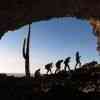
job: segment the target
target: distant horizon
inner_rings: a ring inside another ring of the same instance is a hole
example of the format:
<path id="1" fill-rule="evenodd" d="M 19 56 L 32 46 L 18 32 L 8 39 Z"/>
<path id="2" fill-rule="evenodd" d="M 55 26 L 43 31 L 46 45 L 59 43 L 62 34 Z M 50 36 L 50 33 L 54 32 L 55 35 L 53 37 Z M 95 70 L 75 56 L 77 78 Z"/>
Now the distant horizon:
<path id="1" fill-rule="evenodd" d="M 43 73 L 45 72 L 44 67 L 44 65 L 50 62 L 52 62 L 55 64 L 57 60 L 62 59 L 64 59 L 63 60 L 69 56 L 72 56 L 70 64 L 72 69 L 74 64 L 75 66 L 75 55 L 76 51 L 79 51 L 80 52 L 82 64 L 89 62 L 93 60 L 99 61 L 97 62 L 100 63 L 99 59 L 100 59 L 99 53 L 96 50 L 96 38 L 92 33 L 92 29 L 88 22 L 84 20 L 85 21 L 77 20 L 79 19 L 69 17 L 69 18 L 63 17 L 65 18 L 52 19 L 47 21 L 43 21 L 37 22 L 32 23 L 31 27 L 32 27 L 31 31 L 31 35 L 30 54 L 30 67 L 31 73 L 34 73 L 36 69 L 41 68 L 41 69 Z M 25 26 L 15 31 L 10 31 L 6 33 L 0 41 L 0 73 L 25 73 L 24 64 L 24 60 L 22 56 L 22 48 L 24 37 L 28 36 L 27 35 L 28 29 L 28 25 Z"/>

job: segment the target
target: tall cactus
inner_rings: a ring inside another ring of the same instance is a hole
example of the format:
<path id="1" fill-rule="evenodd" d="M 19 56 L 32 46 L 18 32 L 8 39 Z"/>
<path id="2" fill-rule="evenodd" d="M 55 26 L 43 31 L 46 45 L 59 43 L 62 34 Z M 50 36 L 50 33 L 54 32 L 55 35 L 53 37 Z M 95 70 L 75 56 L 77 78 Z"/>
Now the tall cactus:
<path id="1" fill-rule="evenodd" d="M 29 67 L 30 67 L 29 63 L 30 65 L 29 60 L 29 52 L 30 38 L 30 30 L 31 28 L 29 23 L 29 29 L 27 38 L 24 38 L 23 47 L 23 52 L 22 50 L 23 56 L 23 57 L 25 60 L 25 68 L 26 78 L 29 79 L 30 77 L 30 72 Z"/>

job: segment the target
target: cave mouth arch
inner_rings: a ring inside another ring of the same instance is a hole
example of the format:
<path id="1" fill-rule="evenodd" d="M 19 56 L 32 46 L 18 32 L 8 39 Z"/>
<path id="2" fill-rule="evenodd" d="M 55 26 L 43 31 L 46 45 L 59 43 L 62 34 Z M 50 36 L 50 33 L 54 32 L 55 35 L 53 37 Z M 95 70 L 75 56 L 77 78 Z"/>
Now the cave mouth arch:
<path id="1" fill-rule="evenodd" d="M 55 63 L 55 62 L 57 59 L 65 58 L 65 56 L 71 56 L 74 61 L 75 52 L 78 50 L 80 51 L 80 54 L 82 55 L 83 58 L 82 58 L 84 60 L 85 58 L 84 57 L 86 57 L 86 55 L 88 54 L 88 51 L 90 51 L 90 50 L 92 51 L 93 53 L 92 54 L 94 54 L 94 55 L 89 55 L 90 59 L 86 59 L 88 61 L 93 59 L 93 57 L 95 54 L 94 53 L 96 52 L 93 52 L 96 51 L 95 49 L 97 48 L 95 46 L 97 45 L 95 44 L 96 42 L 95 42 L 95 38 L 91 32 L 92 32 L 92 28 L 89 23 L 85 20 L 83 21 L 83 20 L 81 21 L 80 19 L 77 19 L 72 17 L 72 18 L 70 17 L 68 18 L 68 17 L 59 18 L 59 19 L 57 18 L 46 21 L 40 21 L 40 22 L 33 22 L 33 25 L 31 26 L 32 27 L 32 30 L 31 30 L 31 46 L 32 46 L 32 48 L 30 52 L 32 56 L 31 58 L 33 58 L 33 60 L 29 62 L 36 62 L 36 63 L 40 63 L 41 66 L 43 66 L 41 65 L 41 60 L 40 59 L 48 59 L 48 60 L 46 60 L 46 62 L 45 61 L 43 61 L 45 65 L 46 63 L 48 63 L 49 61 L 53 61 Z M 11 47 L 16 48 L 17 51 L 21 50 L 22 49 L 22 42 L 19 42 L 19 41 L 22 41 L 24 37 L 23 36 L 26 36 L 26 34 L 28 30 L 28 27 L 26 26 L 22 28 L 21 28 L 18 30 L 15 31 L 15 34 L 14 31 L 10 32 L 9 33 L 5 34 L 5 36 L 3 37 L 3 41 L 5 37 L 5 40 L 7 40 L 9 38 L 11 42 L 9 43 Z M 19 56 L 21 56 L 21 51 L 18 53 Z M 91 45 L 91 41 L 93 40 L 93 44 Z M 17 39 L 13 39 L 13 37 L 16 37 Z M 16 42 L 16 45 L 13 46 L 14 43 Z M 38 65 L 33 65 L 37 67 Z M 72 39 L 75 38 L 75 41 Z M 91 47 L 94 48 L 91 50 Z M 20 30 L 24 30 L 24 32 Z M 18 34 L 17 34 L 17 31 L 18 31 Z M 90 50 L 88 50 L 88 47 Z M 81 49 L 83 49 L 82 52 Z M 31 66 L 33 66 L 32 63 Z M 60 45 L 59 43 L 61 43 Z M 58 46 L 57 44 L 59 44 Z M 64 48 L 63 50 L 62 48 Z M 71 48 L 70 50 L 69 48 Z M 55 53 L 54 51 L 56 51 Z M 38 53 L 36 53 L 37 51 Z M 45 55 L 43 55 L 45 53 Z M 83 56 L 84 54 L 85 56 Z M 39 56 L 41 56 L 40 58 Z M 34 58 L 36 58 L 35 60 Z M 54 36 L 51 36 L 54 35 Z M 12 37 L 12 40 L 11 37 Z M 50 52 L 53 51 L 53 52 Z M 69 52 L 69 53 L 66 53 Z M 30 69 L 33 70 L 33 69 Z M 78 35 L 78 37 L 77 36 Z"/>

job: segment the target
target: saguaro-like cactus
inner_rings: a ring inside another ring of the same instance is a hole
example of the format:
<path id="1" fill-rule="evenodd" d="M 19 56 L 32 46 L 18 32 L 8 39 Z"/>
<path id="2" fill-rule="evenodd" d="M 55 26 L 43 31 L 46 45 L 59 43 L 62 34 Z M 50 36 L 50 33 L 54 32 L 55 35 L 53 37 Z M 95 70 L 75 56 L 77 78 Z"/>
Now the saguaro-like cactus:
<path id="1" fill-rule="evenodd" d="M 29 66 L 30 68 L 29 55 L 29 50 L 30 46 L 29 48 L 30 42 L 30 28 L 31 30 L 30 25 L 29 23 L 29 29 L 27 38 L 24 39 L 23 45 L 23 49 L 22 54 L 23 52 L 23 57 L 25 60 L 25 68 L 26 78 L 29 79 L 30 77 L 30 73 Z"/>

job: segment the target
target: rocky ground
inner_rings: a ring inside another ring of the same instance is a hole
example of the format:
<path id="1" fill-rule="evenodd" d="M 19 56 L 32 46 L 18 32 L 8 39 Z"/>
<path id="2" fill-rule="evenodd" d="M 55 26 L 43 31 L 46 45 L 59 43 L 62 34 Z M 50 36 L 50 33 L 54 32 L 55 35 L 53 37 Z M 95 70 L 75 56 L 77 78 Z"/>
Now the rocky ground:
<path id="1" fill-rule="evenodd" d="M 100 65 L 98 64 L 94 66 L 95 65 L 90 65 L 86 64 L 76 70 L 71 70 L 71 72 L 65 71 L 61 71 L 56 74 L 52 74 L 48 75 L 47 74 L 38 76 L 39 77 L 32 77 L 30 78 L 32 79 L 28 80 L 24 77 L 20 77 L 8 76 L 5 74 L 0 74 L 0 98 L 4 98 L 1 100 L 8 100 L 6 99 L 15 100 L 27 100 L 40 99 L 56 98 L 60 97 L 69 98 L 74 98 L 72 97 L 79 98 L 84 97 L 92 99 L 96 97 L 96 96 L 100 96 Z"/>

